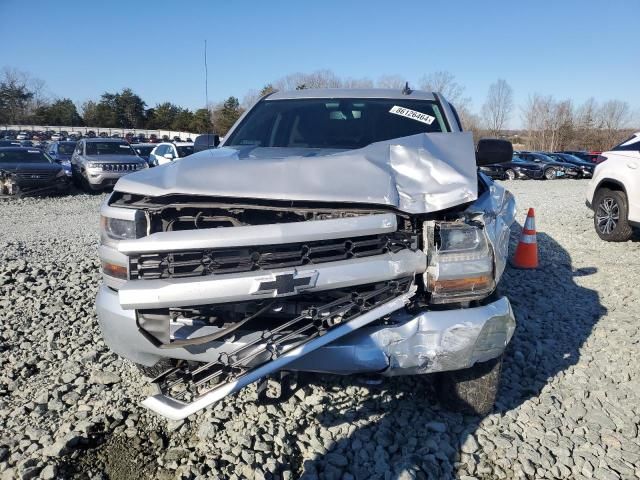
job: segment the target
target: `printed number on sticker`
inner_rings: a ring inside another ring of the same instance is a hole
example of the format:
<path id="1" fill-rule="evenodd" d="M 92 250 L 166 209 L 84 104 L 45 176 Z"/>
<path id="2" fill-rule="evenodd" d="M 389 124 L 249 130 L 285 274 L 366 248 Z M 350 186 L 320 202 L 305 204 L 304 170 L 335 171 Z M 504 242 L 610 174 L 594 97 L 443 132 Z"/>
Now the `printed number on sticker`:
<path id="1" fill-rule="evenodd" d="M 406 108 L 398 106 L 394 106 L 388 111 L 391 113 L 408 118 L 430 125 L 432 124 L 435 119 L 435 117 L 429 115 L 421 112 L 416 111 Z"/>

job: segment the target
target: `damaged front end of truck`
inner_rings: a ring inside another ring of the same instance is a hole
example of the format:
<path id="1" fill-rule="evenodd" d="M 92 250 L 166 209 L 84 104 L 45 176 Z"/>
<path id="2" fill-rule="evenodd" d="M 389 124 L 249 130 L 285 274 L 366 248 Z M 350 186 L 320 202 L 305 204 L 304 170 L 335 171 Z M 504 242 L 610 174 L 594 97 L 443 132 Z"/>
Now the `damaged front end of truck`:
<path id="1" fill-rule="evenodd" d="M 327 154 L 277 156 L 271 148 L 225 148 L 202 152 L 169 166 L 124 177 L 102 207 L 102 242 L 100 250 L 104 280 L 97 299 L 98 316 L 105 340 L 114 352 L 147 367 L 170 360 L 169 368 L 153 380 L 161 391 L 143 402 L 145 406 L 171 419 L 182 419 L 251 383 L 281 372 L 309 371 L 342 374 L 372 373 L 390 376 L 460 370 L 501 355 L 516 325 L 509 302 L 494 293 L 506 262 L 510 226 L 515 216 L 515 200 L 506 190 L 477 174 L 472 139 L 467 133 L 420 134 L 373 144 L 361 149 Z"/>

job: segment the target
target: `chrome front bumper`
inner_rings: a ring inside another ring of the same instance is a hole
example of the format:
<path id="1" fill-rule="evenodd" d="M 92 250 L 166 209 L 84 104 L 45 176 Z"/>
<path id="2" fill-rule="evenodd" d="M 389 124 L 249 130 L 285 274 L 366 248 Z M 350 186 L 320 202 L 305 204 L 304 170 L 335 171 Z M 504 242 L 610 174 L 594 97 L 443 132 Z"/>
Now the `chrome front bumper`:
<path id="1" fill-rule="evenodd" d="M 380 373 L 387 376 L 435 372 L 463 369 L 498 356 L 502 353 L 512 336 L 515 328 L 515 319 L 509 302 L 505 297 L 481 307 L 433 311 L 425 310 L 417 314 L 409 314 L 400 302 L 394 310 L 387 325 L 364 326 L 311 352 L 303 350 L 288 363 L 286 370 L 322 372 L 338 374 L 369 373 Z M 98 318 L 105 341 L 114 352 L 137 363 L 150 366 L 164 358 L 172 358 L 203 362 L 215 361 L 223 351 L 227 353 L 252 340 L 251 335 L 239 336 L 232 342 L 215 342 L 195 348 L 191 347 L 164 349 L 156 347 L 138 328 L 135 310 L 126 310 L 121 307 L 118 293 L 103 285 L 99 291 L 96 303 Z M 388 314 L 388 310 L 381 310 L 378 319 Z"/>

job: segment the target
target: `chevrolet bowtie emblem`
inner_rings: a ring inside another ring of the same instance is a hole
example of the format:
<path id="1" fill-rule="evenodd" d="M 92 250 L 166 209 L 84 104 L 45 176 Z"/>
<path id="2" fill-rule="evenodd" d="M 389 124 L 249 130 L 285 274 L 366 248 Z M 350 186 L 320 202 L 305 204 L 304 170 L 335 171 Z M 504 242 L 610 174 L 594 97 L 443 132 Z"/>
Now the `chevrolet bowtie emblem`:
<path id="1" fill-rule="evenodd" d="M 314 287 L 317 281 L 318 271 L 308 271 L 306 272 L 297 272 L 283 273 L 264 278 L 256 279 L 257 287 L 253 289 L 252 294 L 272 294 L 272 296 L 282 296 L 296 294 L 304 290 Z"/>

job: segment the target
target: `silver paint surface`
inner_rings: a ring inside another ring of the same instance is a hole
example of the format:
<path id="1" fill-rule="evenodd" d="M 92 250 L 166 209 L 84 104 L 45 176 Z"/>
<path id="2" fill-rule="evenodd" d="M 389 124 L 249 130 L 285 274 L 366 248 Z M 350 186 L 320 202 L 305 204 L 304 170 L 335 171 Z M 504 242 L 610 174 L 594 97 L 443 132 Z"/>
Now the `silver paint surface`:
<path id="1" fill-rule="evenodd" d="M 361 149 L 349 150 L 314 149 L 307 148 L 227 147 L 199 152 L 176 162 L 130 174 L 118 181 L 115 191 L 152 196 L 179 194 L 198 196 L 327 202 L 372 204 L 393 207 L 408 213 L 425 213 L 437 211 L 475 200 L 477 196 L 477 178 L 473 140 L 470 132 L 419 134 L 371 144 Z"/>

